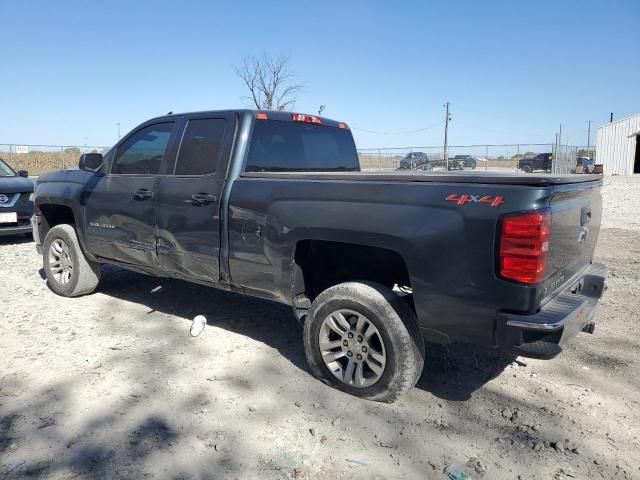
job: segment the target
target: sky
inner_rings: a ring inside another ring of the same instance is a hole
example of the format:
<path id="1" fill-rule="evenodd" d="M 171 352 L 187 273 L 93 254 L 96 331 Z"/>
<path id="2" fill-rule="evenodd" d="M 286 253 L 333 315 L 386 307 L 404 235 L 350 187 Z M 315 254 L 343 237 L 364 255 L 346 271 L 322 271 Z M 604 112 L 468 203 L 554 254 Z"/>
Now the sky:
<path id="1" fill-rule="evenodd" d="M 325 116 L 348 123 L 359 148 L 442 145 L 444 134 L 444 102 L 451 102 L 450 144 L 552 143 L 561 123 L 563 143 L 587 145 L 587 120 L 592 120 L 592 145 L 597 126 L 607 123 L 612 111 L 616 120 L 640 112 L 640 0 L 488 1 L 327 1 L 180 1 L 126 2 L 20 1 L 0 0 L 0 143 L 110 146 L 118 140 L 118 122 L 122 135 L 150 117 L 175 112 L 249 107 L 244 85 L 233 69 L 247 55 L 289 55 L 296 81 L 304 83 L 295 106 L 296 112 L 313 113 L 326 104 Z"/>

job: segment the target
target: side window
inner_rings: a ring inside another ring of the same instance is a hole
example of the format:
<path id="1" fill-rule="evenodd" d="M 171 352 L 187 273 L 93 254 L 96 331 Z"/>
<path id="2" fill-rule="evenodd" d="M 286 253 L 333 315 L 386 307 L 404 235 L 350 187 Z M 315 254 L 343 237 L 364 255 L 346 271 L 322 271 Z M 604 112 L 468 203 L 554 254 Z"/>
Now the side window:
<path id="1" fill-rule="evenodd" d="M 220 153 L 225 131 L 226 123 L 225 119 L 196 119 L 194 120 L 189 120 L 180 145 L 175 171 L 175 175 L 202 175 L 215 173 Z"/>
<path id="2" fill-rule="evenodd" d="M 174 125 L 173 123 L 164 123 L 162 124 L 150 125 L 135 133 L 122 144 L 117 150 L 111 172 L 113 174 L 159 174 L 163 159 Z"/>

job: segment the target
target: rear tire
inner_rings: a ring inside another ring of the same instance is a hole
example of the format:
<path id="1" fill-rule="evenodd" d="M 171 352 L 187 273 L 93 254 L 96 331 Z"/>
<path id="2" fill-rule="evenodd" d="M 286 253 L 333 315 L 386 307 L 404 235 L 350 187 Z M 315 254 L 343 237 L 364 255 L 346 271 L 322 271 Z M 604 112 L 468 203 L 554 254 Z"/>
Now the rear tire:
<path id="1" fill-rule="evenodd" d="M 43 267 L 45 271 L 48 285 L 56 294 L 66 297 L 74 297 L 88 294 L 94 291 L 99 282 L 101 274 L 101 265 L 91 261 L 86 258 L 79 244 L 75 230 L 71 225 L 64 224 L 53 227 L 47 234 L 43 246 Z"/>
<path id="2" fill-rule="evenodd" d="M 414 386 L 421 374 L 424 363 L 424 342 L 419 330 L 415 316 L 407 303 L 390 289 L 380 284 L 367 282 L 348 282 L 331 287 L 320 294 L 313 302 L 304 326 L 304 345 L 306 357 L 314 375 L 327 384 L 352 395 L 375 401 L 392 403 Z"/>
<path id="3" fill-rule="evenodd" d="M 529 165 L 524 165 L 522 168 L 523 172 L 528 174 L 533 172 L 533 168 Z"/>

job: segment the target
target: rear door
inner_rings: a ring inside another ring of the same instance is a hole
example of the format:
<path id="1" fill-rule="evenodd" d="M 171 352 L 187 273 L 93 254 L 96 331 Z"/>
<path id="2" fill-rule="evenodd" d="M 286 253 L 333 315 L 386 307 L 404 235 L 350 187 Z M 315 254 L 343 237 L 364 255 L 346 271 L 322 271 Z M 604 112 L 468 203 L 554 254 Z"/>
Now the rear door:
<path id="1" fill-rule="evenodd" d="M 176 133 L 176 125 L 174 121 L 165 122 L 145 125 L 128 135 L 116 148 L 114 157 L 109 166 L 111 170 L 105 175 L 95 175 L 85 187 L 82 199 L 85 209 L 85 233 L 89 251 L 97 256 L 130 264 L 148 266 L 156 264 L 155 249 L 155 200 L 156 186 L 159 176 L 166 171 L 169 160 L 167 152 Z"/>
<path id="2" fill-rule="evenodd" d="M 193 116 L 186 119 L 181 128 L 181 135 L 172 175 L 161 177 L 158 186 L 156 202 L 157 246 L 158 260 L 162 268 L 176 276 L 216 282 L 219 276 L 220 228 L 220 200 L 238 116 L 231 114 Z"/>

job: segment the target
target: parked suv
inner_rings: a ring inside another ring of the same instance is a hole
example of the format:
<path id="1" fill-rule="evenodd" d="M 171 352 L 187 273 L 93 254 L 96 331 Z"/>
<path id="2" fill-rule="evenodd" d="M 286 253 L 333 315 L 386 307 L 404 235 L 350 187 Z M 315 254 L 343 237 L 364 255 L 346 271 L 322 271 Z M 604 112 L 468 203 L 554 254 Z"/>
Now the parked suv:
<path id="1" fill-rule="evenodd" d="M 16 172 L 6 163 L 0 158 L 0 235 L 31 234 L 31 226 L 30 219 L 33 213 L 33 202 L 31 198 L 34 187 L 33 182 L 27 178 L 28 172 L 21 170 Z"/>
<path id="2" fill-rule="evenodd" d="M 477 160 L 474 156 L 470 155 L 456 155 L 454 158 L 455 161 L 461 162 L 463 167 L 466 168 L 475 169 L 477 165 Z"/>
<path id="3" fill-rule="evenodd" d="M 594 167 L 595 167 L 593 158 L 587 157 L 577 157 L 576 162 L 576 167 L 573 171 L 573 173 L 585 174 L 589 174 L 594 173 Z"/>
<path id="4" fill-rule="evenodd" d="M 429 164 L 429 160 L 427 154 L 423 152 L 412 152 L 407 154 L 400 162 L 400 170 L 425 170 L 427 165 Z"/>
<path id="5" fill-rule="evenodd" d="M 520 159 L 518 163 L 518 168 L 526 173 L 531 173 L 537 171 L 551 172 L 553 156 L 551 153 L 541 153 L 533 157 Z"/>

